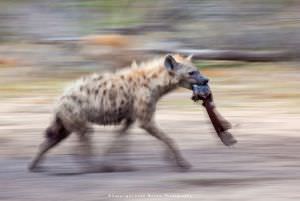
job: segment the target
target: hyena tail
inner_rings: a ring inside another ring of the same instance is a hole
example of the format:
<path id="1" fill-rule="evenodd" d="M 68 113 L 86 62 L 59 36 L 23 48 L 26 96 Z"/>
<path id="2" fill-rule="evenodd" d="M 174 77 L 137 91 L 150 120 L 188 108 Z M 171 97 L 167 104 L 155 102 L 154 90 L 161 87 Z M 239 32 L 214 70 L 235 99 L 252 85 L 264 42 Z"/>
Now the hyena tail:
<path id="1" fill-rule="evenodd" d="M 54 120 L 51 124 L 46 130 L 45 135 L 46 138 L 53 141 L 60 140 L 61 140 L 68 136 L 70 133 L 66 128 L 64 125 L 62 120 L 56 115 Z"/>
<path id="2" fill-rule="evenodd" d="M 70 134 L 71 132 L 67 130 L 63 123 L 63 122 L 57 115 L 54 120 L 48 128 L 46 129 L 45 134 L 46 139 L 45 140 L 40 146 L 40 149 L 38 153 L 34 158 L 31 163 L 30 162 L 29 169 L 30 171 L 34 171 L 39 163 L 42 159 L 45 154 L 52 148 L 58 144 Z"/>

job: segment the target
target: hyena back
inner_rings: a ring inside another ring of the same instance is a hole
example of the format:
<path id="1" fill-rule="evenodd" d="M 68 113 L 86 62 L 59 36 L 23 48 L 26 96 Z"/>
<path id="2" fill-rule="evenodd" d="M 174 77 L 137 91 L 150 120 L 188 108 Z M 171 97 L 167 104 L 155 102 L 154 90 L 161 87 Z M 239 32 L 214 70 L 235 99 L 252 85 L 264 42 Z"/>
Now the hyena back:
<path id="1" fill-rule="evenodd" d="M 89 133 L 91 124 L 108 125 L 124 123 L 119 136 L 124 135 L 132 123 L 138 121 L 141 128 L 164 143 L 175 157 L 178 166 L 184 168 L 188 168 L 189 164 L 185 161 L 176 147 L 173 141 L 162 132 L 154 123 L 153 116 L 158 100 L 164 95 L 180 86 L 191 89 L 191 84 L 206 84 L 209 80 L 201 75 L 195 66 L 190 62 L 190 58 L 184 58 L 178 55 L 173 56 L 169 55 L 164 58 L 157 59 L 147 63 L 143 63 L 138 66 L 135 64 L 131 68 L 125 69 L 113 74 L 108 73 L 104 74 L 96 74 L 82 78 L 69 87 L 59 99 L 56 104 L 53 122 L 46 131 L 46 140 L 41 146 L 40 151 L 29 166 L 29 170 L 34 170 L 45 153 L 68 136 L 73 132 L 77 133 L 80 138 L 80 141 L 87 145 L 86 153 L 90 154 L 91 150 L 89 143 Z"/>

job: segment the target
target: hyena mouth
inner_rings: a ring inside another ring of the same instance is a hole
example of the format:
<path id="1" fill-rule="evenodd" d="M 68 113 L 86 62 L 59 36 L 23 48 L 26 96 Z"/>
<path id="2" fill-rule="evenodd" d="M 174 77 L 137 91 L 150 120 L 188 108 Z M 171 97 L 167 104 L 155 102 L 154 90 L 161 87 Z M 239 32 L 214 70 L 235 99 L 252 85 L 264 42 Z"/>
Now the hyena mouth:
<path id="1" fill-rule="evenodd" d="M 192 84 L 193 95 L 192 99 L 195 100 L 202 100 L 207 98 L 211 93 L 210 86 L 209 88 L 208 84 L 200 85 L 194 84 L 193 86 Z"/>

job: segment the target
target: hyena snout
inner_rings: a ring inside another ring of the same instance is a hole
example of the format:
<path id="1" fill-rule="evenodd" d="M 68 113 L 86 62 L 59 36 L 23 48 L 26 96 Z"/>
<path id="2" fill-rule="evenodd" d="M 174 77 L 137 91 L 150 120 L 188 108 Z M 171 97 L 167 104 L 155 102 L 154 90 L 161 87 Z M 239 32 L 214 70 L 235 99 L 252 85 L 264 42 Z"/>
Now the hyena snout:
<path id="1" fill-rule="evenodd" d="M 199 85 L 204 85 L 208 84 L 209 80 L 209 79 L 201 75 L 200 75 L 198 76 L 197 76 L 195 80 L 196 80 L 196 84 Z"/>
<path id="2" fill-rule="evenodd" d="M 201 78 L 199 83 L 200 85 L 204 85 L 208 84 L 209 80 L 208 78 L 204 77 L 202 79 Z"/>
<path id="3" fill-rule="evenodd" d="M 198 71 L 191 71 L 190 73 L 189 71 L 189 76 L 188 76 L 190 81 L 192 84 L 201 85 L 207 85 L 209 81 L 209 79 L 203 75 Z"/>

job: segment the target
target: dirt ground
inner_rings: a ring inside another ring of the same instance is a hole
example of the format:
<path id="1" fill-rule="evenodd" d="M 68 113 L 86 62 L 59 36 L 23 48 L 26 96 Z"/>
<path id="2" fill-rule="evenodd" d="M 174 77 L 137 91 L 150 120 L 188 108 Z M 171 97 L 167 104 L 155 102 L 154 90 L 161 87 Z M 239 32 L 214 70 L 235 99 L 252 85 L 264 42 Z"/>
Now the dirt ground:
<path id="1" fill-rule="evenodd" d="M 211 80 L 211 84 L 219 111 L 234 125 L 232 131 L 239 143 L 233 147 L 224 147 L 216 137 L 201 106 L 190 101 L 191 91 L 179 90 L 163 98 L 159 104 L 156 119 L 161 128 L 175 140 L 186 158 L 194 167 L 188 172 L 177 171 L 171 164 L 163 160 L 164 147 L 156 140 L 145 134 L 138 128 L 134 127 L 130 136 L 130 152 L 126 157 L 114 156 L 115 165 L 130 164 L 134 171 L 92 173 L 86 174 L 81 172 L 79 164 L 74 160 L 73 154 L 76 147 L 76 137 L 72 136 L 55 149 L 49 153 L 44 165 L 45 171 L 37 173 L 27 172 L 27 166 L 43 138 L 43 131 L 51 118 L 51 105 L 60 91 L 65 82 L 53 85 L 49 80 L 32 83 L 28 80 L 13 87 L 9 87 L 9 82 L 1 83 L 0 134 L 0 201 L 28 200 L 32 201 L 83 200 L 93 201 L 108 200 L 223 200 L 237 201 L 258 200 L 266 201 L 289 200 L 300 200 L 300 90 L 300 70 L 297 64 L 258 64 L 237 68 L 214 68 L 202 70 Z M 112 138 L 115 127 L 97 127 L 93 137 L 96 155 L 94 160 L 100 164 L 106 162 L 102 154 Z M 10 70 L 1 70 L 2 77 Z M 9 89 L 15 89 L 12 93 Z"/>

